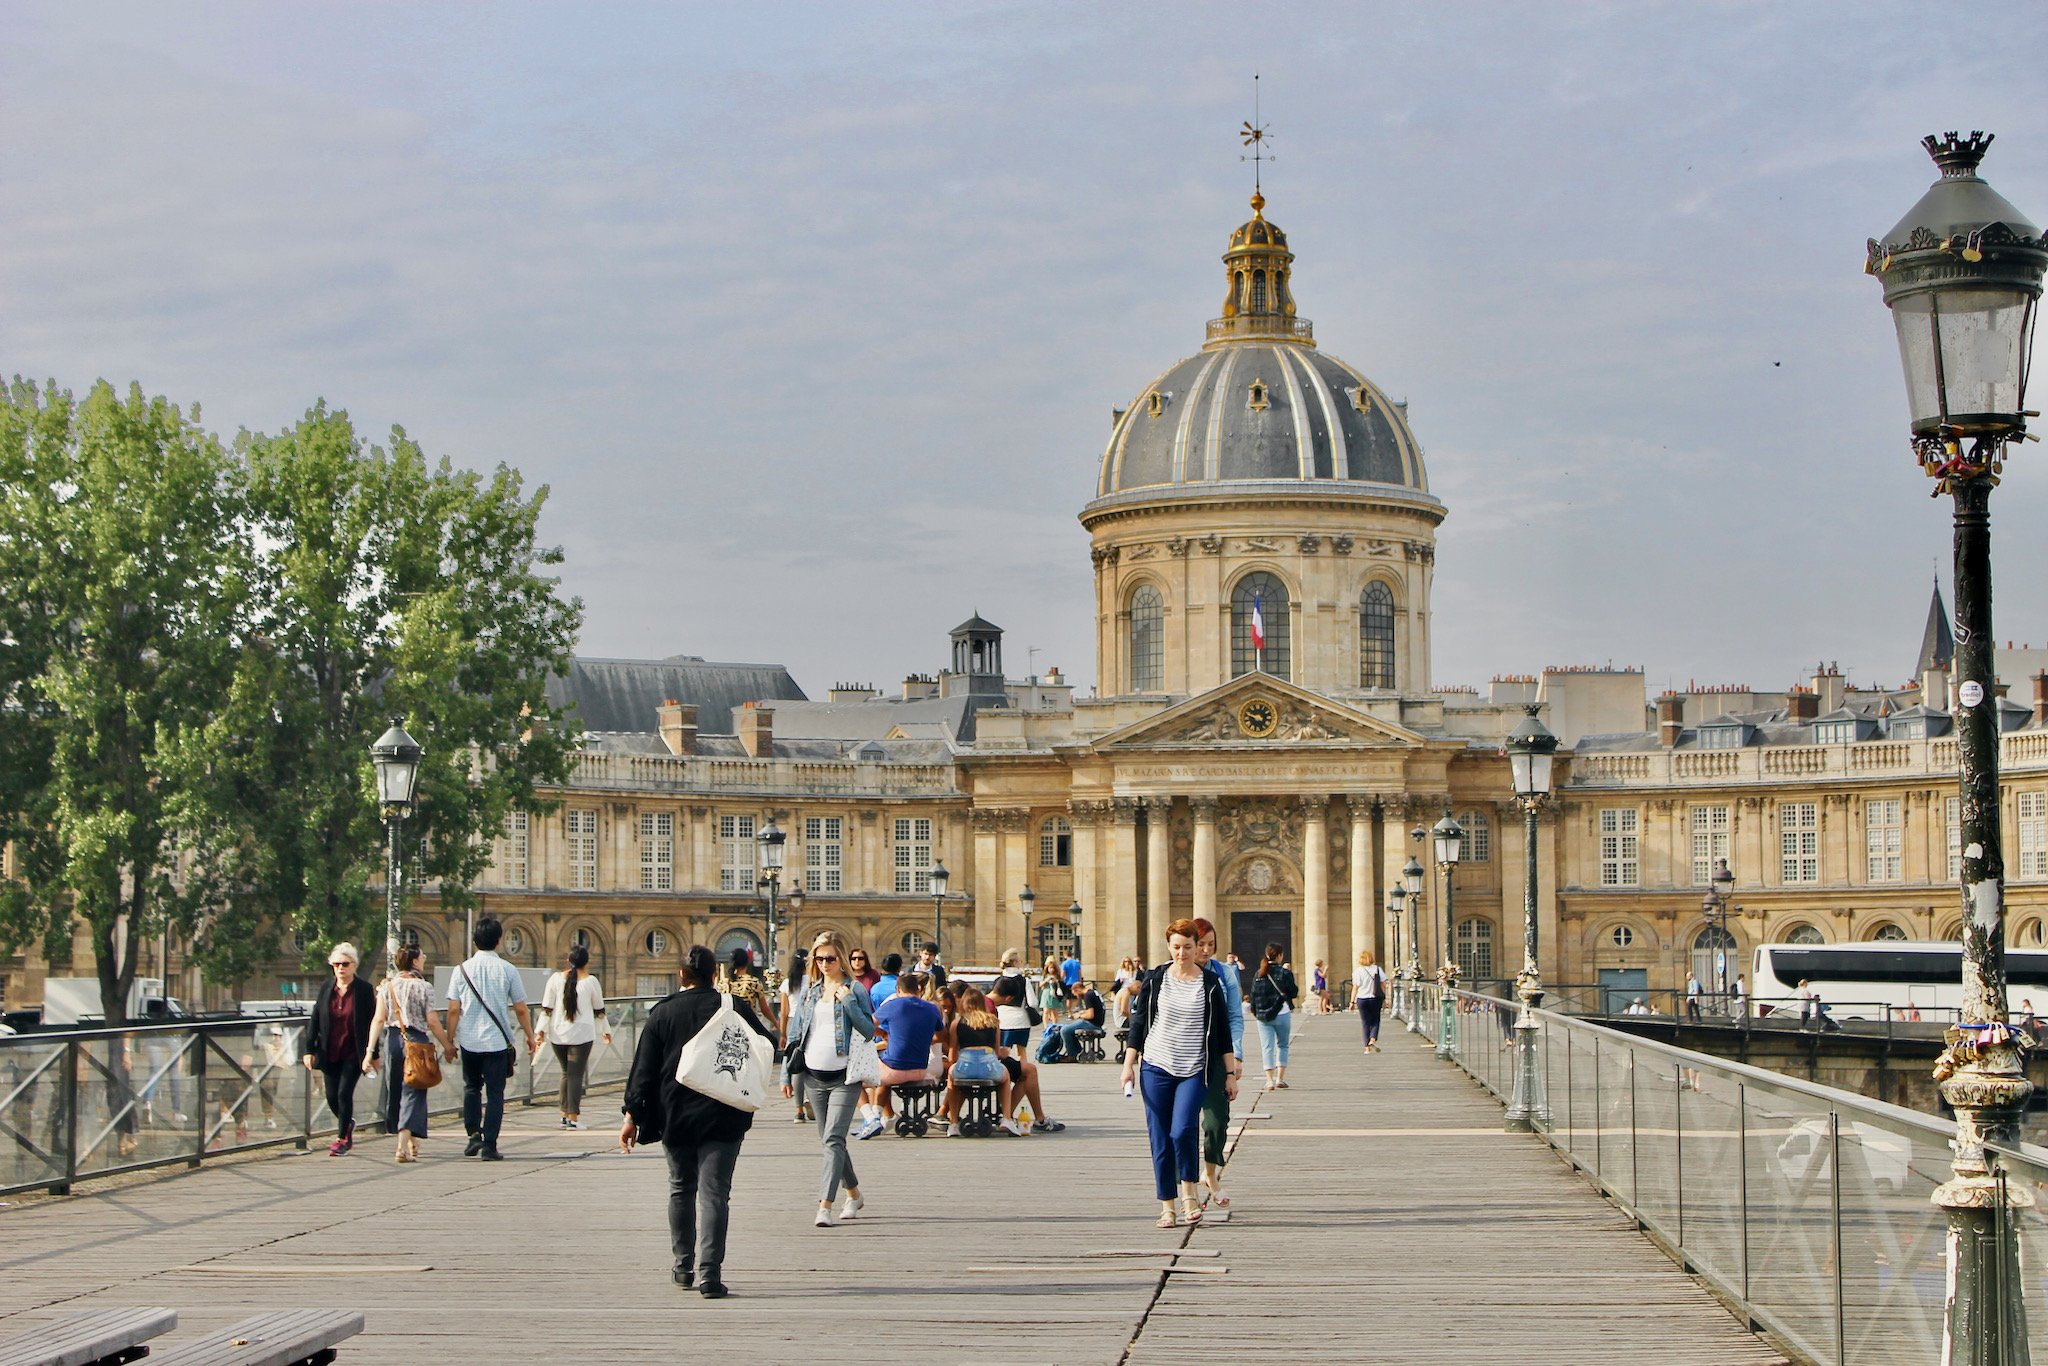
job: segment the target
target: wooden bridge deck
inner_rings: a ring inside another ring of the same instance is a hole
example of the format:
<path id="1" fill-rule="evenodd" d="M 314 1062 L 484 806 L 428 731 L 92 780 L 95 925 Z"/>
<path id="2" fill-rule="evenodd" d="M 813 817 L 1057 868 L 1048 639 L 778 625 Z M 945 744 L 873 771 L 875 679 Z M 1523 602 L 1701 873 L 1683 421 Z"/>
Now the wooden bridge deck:
<path id="1" fill-rule="evenodd" d="M 793 1126 L 783 1108 L 764 1113 L 739 1162 L 725 1301 L 708 1302 L 669 1283 L 659 1154 L 607 1155 L 608 1131 L 561 1132 L 545 1108 L 509 1112 L 503 1164 L 467 1162 L 444 1125 L 417 1166 L 391 1164 L 386 1139 L 366 1138 L 347 1159 L 293 1153 L 0 1211 L 0 1339 L 76 1308 L 159 1304 L 179 1310 L 181 1340 L 261 1310 L 308 1306 L 364 1310 L 368 1330 L 342 1350 L 345 1363 L 520 1362 L 810 1361 L 828 1344 L 889 1360 L 995 1363 L 1212 1363 L 1234 1349 L 1258 1349 L 1272 1359 L 1664 1363 L 1668 1366 L 1767 1366 L 1786 1358 L 1744 1328 L 1535 1138 L 1500 1133 L 1500 1107 L 1396 1025 L 1382 1055 L 1361 1056 L 1351 1015 L 1303 1022 L 1290 1089 L 1240 1101 L 1231 1223 L 1169 1233 L 1155 1229 L 1139 1103 L 1122 1098 L 1113 1065 L 1046 1068 L 1048 1103 L 1068 1131 L 1024 1140 L 879 1139 L 853 1145 L 869 1208 L 855 1225 L 820 1231 L 809 1226 L 818 1161 L 812 1129 Z"/>

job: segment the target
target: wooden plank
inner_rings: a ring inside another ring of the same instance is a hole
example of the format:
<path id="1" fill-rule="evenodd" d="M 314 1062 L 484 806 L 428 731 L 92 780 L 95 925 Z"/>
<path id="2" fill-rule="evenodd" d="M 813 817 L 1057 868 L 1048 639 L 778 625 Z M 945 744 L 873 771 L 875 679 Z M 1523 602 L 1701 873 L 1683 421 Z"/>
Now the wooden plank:
<path id="1" fill-rule="evenodd" d="M 175 1311 L 165 1308 L 138 1307 L 134 1308 L 106 1308 L 77 1312 L 0 1344 L 0 1366 L 82 1366 L 136 1347 L 175 1328 L 178 1321 Z"/>
<path id="2" fill-rule="evenodd" d="M 198 1341 L 173 1347 L 169 1352 L 151 1358 L 152 1366 L 287 1366 L 355 1337 L 365 1326 L 362 1312 L 310 1309 L 299 1309 L 266 1314 L 246 1319 Z"/>

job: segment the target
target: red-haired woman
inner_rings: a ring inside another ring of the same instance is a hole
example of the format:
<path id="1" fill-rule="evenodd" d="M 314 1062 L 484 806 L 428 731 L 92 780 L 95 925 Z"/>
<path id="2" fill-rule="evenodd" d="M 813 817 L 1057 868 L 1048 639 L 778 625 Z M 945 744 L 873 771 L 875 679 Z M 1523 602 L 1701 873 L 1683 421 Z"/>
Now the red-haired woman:
<path id="1" fill-rule="evenodd" d="M 1240 1065 L 1232 1050 L 1227 1003 L 1219 975 L 1205 971 L 1199 962 L 1199 928 L 1193 920 L 1180 919 L 1166 927 L 1171 962 L 1146 972 L 1130 1018 L 1122 1080 L 1127 1088 L 1135 1082 L 1142 1087 L 1157 1195 L 1162 1204 L 1158 1227 L 1175 1226 L 1174 1200 L 1177 1188 L 1183 1217 L 1192 1225 L 1203 1217 L 1198 1193 L 1201 1170 L 1200 1122 L 1211 1070 L 1221 1069 L 1226 1097 L 1235 1098 Z"/>

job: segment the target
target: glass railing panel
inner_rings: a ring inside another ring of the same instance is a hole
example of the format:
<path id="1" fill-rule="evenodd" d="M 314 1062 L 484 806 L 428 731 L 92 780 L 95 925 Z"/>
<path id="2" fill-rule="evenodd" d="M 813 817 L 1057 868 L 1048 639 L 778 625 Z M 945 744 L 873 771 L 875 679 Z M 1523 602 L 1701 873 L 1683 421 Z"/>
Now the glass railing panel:
<path id="1" fill-rule="evenodd" d="M 2035 1360 L 2042 1359 L 2048 1342 L 2048 1153 L 2030 1145 L 2023 1150 L 1999 1151 L 1996 1160 L 2007 1181 L 2006 1199 L 2014 1205 L 2008 1216 L 2018 1243 L 2019 1259 L 2018 1292 L 2023 1302 L 2027 1336 Z M 1941 1305 L 1936 1300 L 1936 1332 Z"/>
<path id="2" fill-rule="evenodd" d="M 1816 1361 L 1836 1362 L 1839 1332 L 1835 1273 L 1838 1265 L 1830 1106 L 1812 1096 L 1752 1083 L 1746 1087 L 1746 1187 L 1748 1195 L 1749 1298 L 1775 1328 Z"/>
<path id="3" fill-rule="evenodd" d="M 305 1112 L 305 1089 L 308 1076 L 301 1062 L 304 1025 L 296 1023 L 253 1022 L 245 1028 L 205 1030 L 201 1037 L 205 1073 L 206 1107 L 203 1119 L 206 1149 L 209 1153 L 263 1145 L 302 1136 L 301 1126 Z"/>
<path id="4" fill-rule="evenodd" d="M 64 1086 L 67 1047 L 62 1043 L 48 1043 L 31 1036 L 0 1040 L 0 1189 L 19 1189 L 62 1181 L 65 1173 L 69 1138 Z"/>
<path id="5" fill-rule="evenodd" d="M 1632 1063 L 1633 1053 L 1625 1040 L 1601 1039 L 1596 1064 L 1598 1111 L 1599 1175 L 1602 1183 L 1633 1207 L 1638 1195 L 1635 1179 L 1634 1110 Z"/>
<path id="6" fill-rule="evenodd" d="M 1635 1156 L 1634 1175 L 1638 1218 L 1674 1244 L 1682 1243 L 1682 1224 L 1679 1191 L 1680 1164 L 1678 1158 L 1678 1099 L 1680 1086 L 1688 1084 L 1687 1070 L 1669 1056 L 1655 1050 L 1631 1049 L 1635 1060 L 1633 1085 Z"/>
<path id="7" fill-rule="evenodd" d="M 1837 1118 L 1840 1187 L 1844 1360 L 1852 1366 L 1910 1360 L 1939 1360 L 1946 1278 L 1946 1216 L 1930 1201 L 1935 1188 L 1949 1178 L 1951 1154 L 1944 1131 L 1887 1124 L 1875 1115 Z"/>
<path id="8" fill-rule="evenodd" d="M 1734 1078 L 1713 1068 L 1693 1069 L 1677 1096 L 1678 1126 L 1682 1142 L 1680 1194 L 1684 1205 L 1684 1253 L 1700 1271 L 1726 1287 L 1738 1289 L 1742 1283 L 1742 1203 L 1741 1084 Z"/>

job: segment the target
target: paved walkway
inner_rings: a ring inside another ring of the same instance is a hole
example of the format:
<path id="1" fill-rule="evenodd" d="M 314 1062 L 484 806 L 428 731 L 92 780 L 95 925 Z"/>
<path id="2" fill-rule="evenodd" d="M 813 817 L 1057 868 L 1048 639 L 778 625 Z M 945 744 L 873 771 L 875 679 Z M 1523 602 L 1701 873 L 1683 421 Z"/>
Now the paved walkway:
<path id="1" fill-rule="evenodd" d="M 83 1306 L 164 1305 L 181 1311 L 179 1338 L 267 1309 L 305 1305 L 362 1308 L 370 1325 L 340 1359 L 360 1363 L 807 1361 L 840 1348 L 883 1359 L 982 1363 L 1204 1363 L 1256 1348 L 1269 1359 L 1635 1363 L 1765 1366 L 1785 1359 L 1747 1332 L 1536 1139 L 1500 1133 L 1500 1107 L 1405 1032 L 1369 1059 L 1355 1045 L 1355 1016 L 1305 1021 L 1289 1090 L 1246 1098 L 1230 1183 L 1237 1214 L 1226 1226 L 1157 1231 L 1138 1102 L 1122 1098 L 1113 1065 L 1047 1068 L 1048 1105 L 1072 1127 L 1059 1136 L 971 1141 L 879 1139 L 854 1146 L 870 1208 L 856 1224 L 824 1231 L 809 1226 L 818 1159 L 812 1130 L 767 1111 L 740 1159 L 727 1274 L 735 1296 L 714 1304 L 669 1284 L 660 1155 L 607 1156 L 604 1131 L 563 1134 L 545 1109 L 511 1111 L 502 1165 L 462 1161 L 445 1128 L 417 1167 L 391 1165 L 383 1139 L 366 1140 L 349 1159 L 290 1154 L 0 1212 L 0 1341 Z"/>

